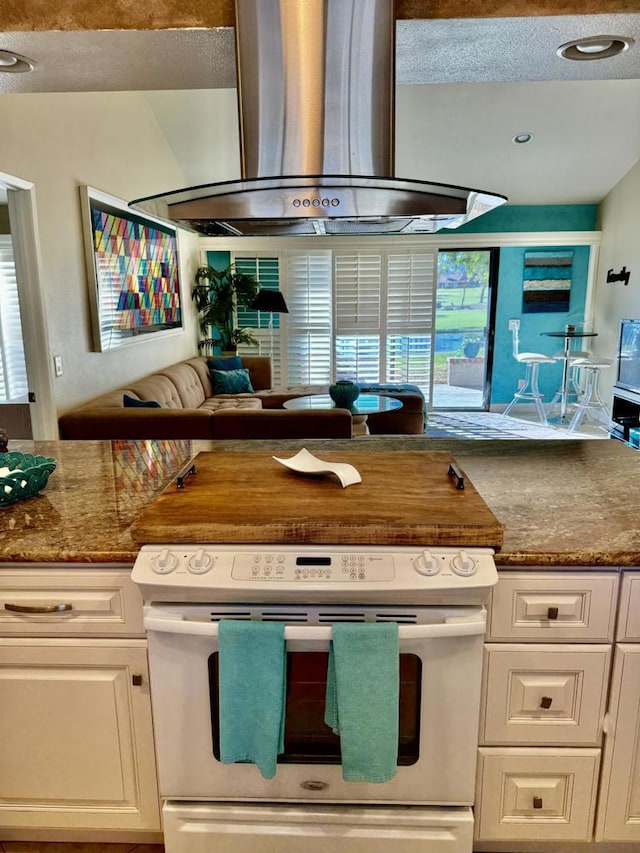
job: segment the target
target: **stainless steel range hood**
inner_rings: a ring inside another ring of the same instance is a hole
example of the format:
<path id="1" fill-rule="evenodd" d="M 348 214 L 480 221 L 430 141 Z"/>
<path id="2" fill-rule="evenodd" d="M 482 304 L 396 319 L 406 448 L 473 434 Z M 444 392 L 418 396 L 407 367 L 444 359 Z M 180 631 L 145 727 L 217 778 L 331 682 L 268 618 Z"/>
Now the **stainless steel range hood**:
<path id="1" fill-rule="evenodd" d="M 131 201 L 132 207 L 208 235 L 251 236 L 405 234 L 431 233 L 443 228 L 454 228 L 506 202 L 505 196 L 460 187 L 393 177 L 394 89 L 394 37 L 393 0 L 236 0 L 236 36 L 242 179 L 188 188 Z"/>

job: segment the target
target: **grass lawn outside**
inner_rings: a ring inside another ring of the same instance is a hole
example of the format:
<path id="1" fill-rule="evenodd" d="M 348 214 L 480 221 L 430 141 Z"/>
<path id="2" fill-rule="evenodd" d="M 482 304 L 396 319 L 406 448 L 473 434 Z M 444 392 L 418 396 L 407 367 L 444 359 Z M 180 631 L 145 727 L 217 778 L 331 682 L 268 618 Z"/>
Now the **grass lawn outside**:
<path id="1" fill-rule="evenodd" d="M 467 287 L 466 291 L 462 288 L 439 288 L 437 295 L 436 322 L 436 336 L 440 333 L 459 333 L 463 341 L 454 349 L 434 352 L 434 383 L 439 384 L 448 384 L 448 357 L 462 357 L 464 344 L 471 339 L 481 338 L 483 342 L 487 323 L 488 307 L 486 303 L 481 303 L 482 287 Z M 477 355 L 484 356 L 484 344 Z M 488 293 L 485 288 L 485 300 Z"/>

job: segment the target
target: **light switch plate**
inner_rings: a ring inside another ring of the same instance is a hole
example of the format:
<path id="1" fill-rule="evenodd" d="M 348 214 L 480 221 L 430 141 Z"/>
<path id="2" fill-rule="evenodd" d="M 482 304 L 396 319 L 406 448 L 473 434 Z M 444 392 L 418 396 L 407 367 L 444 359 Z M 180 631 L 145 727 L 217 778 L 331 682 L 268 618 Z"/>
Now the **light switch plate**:
<path id="1" fill-rule="evenodd" d="M 57 355 L 53 357 L 54 365 L 55 377 L 59 377 L 63 375 L 63 371 L 62 356 Z"/>

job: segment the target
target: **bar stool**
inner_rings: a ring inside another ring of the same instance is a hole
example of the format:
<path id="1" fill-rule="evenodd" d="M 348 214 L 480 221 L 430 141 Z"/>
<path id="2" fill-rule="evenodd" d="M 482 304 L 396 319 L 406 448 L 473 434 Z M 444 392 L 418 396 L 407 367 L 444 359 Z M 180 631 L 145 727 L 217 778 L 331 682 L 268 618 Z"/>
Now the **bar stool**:
<path id="1" fill-rule="evenodd" d="M 608 408 L 598 391 L 599 379 L 601 371 L 611 366 L 613 362 L 609 359 L 593 358 L 573 359 L 573 367 L 585 375 L 584 386 L 584 392 L 578 403 L 576 410 L 568 427 L 568 432 L 574 432 L 580 425 L 585 417 L 589 419 L 595 412 L 602 412 L 608 417 Z"/>
<path id="2" fill-rule="evenodd" d="M 566 393 L 567 403 L 572 406 L 578 403 L 583 394 L 585 389 L 582 387 L 579 366 L 579 362 L 591 358 L 591 352 L 587 350 L 572 350 L 568 360 L 566 357 L 564 351 L 557 352 L 553 357 L 556 362 L 561 361 L 568 361 L 568 368 L 567 389 Z M 561 404 L 563 393 L 562 385 L 558 389 L 547 406 L 547 417 L 550 417 L 555 406 Z"/>
<path id="3" fill-rule="evenodd" d="M 514 325 L 512 329 L 513 343 L 513 356 L 516 361 L 526 366 L 525 381 L 523 386 L 515 393 L 513 398 L 503 413 L 503 417 L 507 417 L 517 403 L 533 402 L 541 423 L 547 426 L 547 417 L 542 401 L 544 395 L 539 391 L 538 382 L 538 372 L 541 364 L 555 363 L 555 359 L 551 356 L 533 352 L 519 353 L 519 328 Z"/>

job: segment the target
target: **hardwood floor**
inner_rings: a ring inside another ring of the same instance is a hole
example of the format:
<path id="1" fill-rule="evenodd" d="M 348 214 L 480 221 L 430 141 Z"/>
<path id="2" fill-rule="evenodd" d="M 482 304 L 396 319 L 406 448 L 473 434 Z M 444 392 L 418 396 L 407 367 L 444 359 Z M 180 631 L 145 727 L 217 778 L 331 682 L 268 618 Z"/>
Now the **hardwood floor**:
<path id="1" fill-rule="evenodd" d="M 118 843 L 95 843 L 31 842 L 5 841 L 0 843 L 0 853 L 164 853 L 164 846 L 160 844 L 151 844 L 147 845 Z"/>

